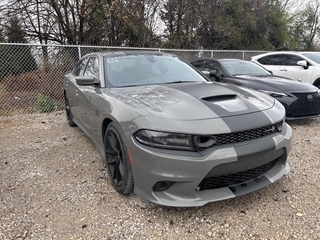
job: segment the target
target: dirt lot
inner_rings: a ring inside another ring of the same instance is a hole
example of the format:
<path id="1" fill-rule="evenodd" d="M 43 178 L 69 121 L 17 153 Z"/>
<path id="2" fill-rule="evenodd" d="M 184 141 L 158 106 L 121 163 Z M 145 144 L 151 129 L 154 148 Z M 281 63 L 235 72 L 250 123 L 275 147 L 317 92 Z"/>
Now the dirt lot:
<path id="1" fill-rule="evenodd" d="M 147 202 L 132 194 L 127 197 L 121 196 L 114 191 L 106 175 L 102 158 L 96 150 L 92 142 L 77 128 L 70 128 L 65 121 L 64 111 L 48 114 L 30 115 L 0 118 L 0 239 L 167 239 L 299 239 L 320 239 L 320 160 L 320 119 L 293 121 L 289 122 L 293 130 L 293 148 L 289 156 L 291 168 L 290 174 L 266 188 L 251 194 L 237 198 L 208 204 L 198 208 L 170 208 Z"/>

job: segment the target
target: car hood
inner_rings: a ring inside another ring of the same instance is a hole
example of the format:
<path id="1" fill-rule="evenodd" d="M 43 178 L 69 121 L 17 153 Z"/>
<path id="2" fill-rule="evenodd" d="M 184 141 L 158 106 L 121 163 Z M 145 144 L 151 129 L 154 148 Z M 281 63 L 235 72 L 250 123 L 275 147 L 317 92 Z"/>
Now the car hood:
<path id="1" fill-rule="evenodd" d="M 232 77 L 241 80 L 246 80 L 250 81 L 250 86 L 252 85 L 252 81 L 254 81 L 261 86 L 268 86 L 271 88 L 280 90 L 284 92 L 287 91 L 316 91 L 316 88 L 312 85 L 308 83 L 299 81 L 299 80 L 291 78 L 282 77 L 274 75 L 234 75 L 228 77 Z"/>
<path id="2" fill-rule="evenodd" d="M 136 87 L 107 89 L 108 94 L 122 103 L 132 111 L 140 111 L 139 115 L 146 115 L 146 112 L 153 116 L 181 120 L 190 120 L 227 117 L 244 114 L 252 113 L 265 110 L 273 107 L 275 100 L 265 94 L 256 91 L 243 88 L 233 85 L 213 83 L 204 83 L 195 82 L 191 83 L 186 83 L 159 85 L 152 85 Z M 129 109 L 123 109 L 123 111 L 129 111 Z"/>

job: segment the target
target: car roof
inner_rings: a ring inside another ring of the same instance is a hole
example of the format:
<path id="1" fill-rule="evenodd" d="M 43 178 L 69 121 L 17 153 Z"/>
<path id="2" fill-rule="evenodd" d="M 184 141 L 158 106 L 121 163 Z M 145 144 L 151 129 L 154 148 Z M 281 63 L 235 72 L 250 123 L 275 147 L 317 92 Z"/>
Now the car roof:
<path id="1" fill-rule="evenodd" d="M 216 61 L 220 62 L 225 61 L 242 61 L 251 62 L 249 61 L 244 59 L 230 58 L 223 58 L 219 59 L 213 58 L 200 58 L 202 59 L 198 59 L 191 62 L 191 63 L 194 62 L 202 60 Z"/>
<path id="2" fill-rule="evenodd" d="M 308 53 L 312 53 L 319 54 L 318 52 L 306 51 L 298 52 L 300 51 L 276 51 L 274 52 L 268 52 L 253 56 L 252 55 L 251 59 L 261 58 L 260 57 L 276 54 L 291 54 L 302 55 Z"/>
<path id="3" fill-rule="evenodd" d="M 126 50 L 122 51 L 109 51 L 93 52 L 89 53 L 82 57 L 92 56 L 90 55 L 101 56 L 117 56 L 134 55 L 159 55 L 176 56 L 175 54 L 171 54 L 157 51 L 153 51 L 147 50 L 149 51 L 137 50 Z"/>

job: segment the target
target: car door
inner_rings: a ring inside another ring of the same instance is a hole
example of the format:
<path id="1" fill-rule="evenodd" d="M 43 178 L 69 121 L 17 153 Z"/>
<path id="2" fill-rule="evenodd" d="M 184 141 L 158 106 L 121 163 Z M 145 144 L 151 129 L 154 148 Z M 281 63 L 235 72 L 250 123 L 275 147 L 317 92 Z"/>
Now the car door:
<path id="1" fill-rule="evenodd" d="M 99 127 L 100 129 L 100 125 L 98 122 L 98 117 L 99 113 L 98 106 L 97 102 L 99 101 L 99 96 L 101 92 L 100 86 L 99 75 L 99 58 L 94 56 L 89 57 L 85 68 L 83 74 L 85 76 L 93 76 L 96 80 L 96 84 L 90 85 L 88 86 L 78 85 L 79 91 L 77 95 L 77 100 L 79 104 L 79 117 L 87 133 L 91 135 L 91 137 L 95 138 L 96 132 Z"/>
<path id="2" fill-rule="evenodd" d="M 298 56 L 300 55 L 290 54 L 283 54 L 283 64 L 280 68 L 279 71 L 279 75 L 281 76 L 294 78 L 303 80 L 307 82 L 311 82 L 311 78 L 314 68 L 314 66 L 307 61 L 308 63 L 308 67 L 306 68 L 302 66 L 299 66 L 297 63 L 302 60 L 306 60 L 305 58 Z"/>
<path id="3" fill-rule="evenodd" d="M 83 75 L 87 60 L 87 58 L 84 58 L 79 61 L 75 67 L 73 71 L 68 74 L 67 75 L 65 79 L 65 88 L 67 96 L 73 117 L 77 119 L 79 121 L 81 121 L 80 116 L 79 107 L 80 107 L 78 99 L 79 91 L 79 87 L 76 82 L 76 77 L 79 76 Z"/>

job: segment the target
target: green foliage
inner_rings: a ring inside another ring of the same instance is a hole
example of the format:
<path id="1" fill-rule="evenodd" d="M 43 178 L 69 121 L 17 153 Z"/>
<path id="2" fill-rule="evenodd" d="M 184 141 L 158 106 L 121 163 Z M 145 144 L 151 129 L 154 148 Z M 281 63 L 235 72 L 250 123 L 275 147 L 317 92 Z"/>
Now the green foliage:
<path id="1" fill-rule="evenodd" d="M 195 1 L 187 0 L 182 1 L 168 0 L 164 6 L 165 8 L 161 16 L 167 27 L 167 46 L 174 48 L 195 48 L 202 47 L 206 49 L 226 49 L 271 50 L 276 50 L 286 48 L 289 40 L 288 21 L 287 13 L 282 9 L 280 0 L 228 0 L 223 1 L 213 0 L 199 0 Z M 192 31 L 196 28 L 196 32 Z"/>
<path id="2" fill-rule="evenodd" d="M 57 110 L 61 110 L 64 108 L 63 105 L 57 102 L 52 100 L 49 96 L 42 94 L 38 94 L 36 104 L 35 103 L 37 112 L 41 113 L 57 111 Z"/>
<path id="3" fill-rule="evenodd" d="M 309 3 L 305 9 L 299 12 L 293 20 L 293 22 L 290 26 L 291 36 L 290 46 L 292 50 L 312 51 L 316 50 L 316 39 L 318 35 L 319 37 L 320 25 L 319 13 L 320 11 L 320 3 L 315 6 Z"/>
<path id="4" fill-rule="evenodd" d="M 4 35 L 3 36 L 2 31 L 0 28 L 0 43 L 5 42 Z"/>
<path id="5" fill-rule="evenodd" d="M 5 77 L 7 73 L 5 67 L 5 59 L 3 55 L 4 54 L 0 54 L 0 83 L 1 81 L 4 77 Z M 0 52 L 3 53 L 4 46 L 0 45 Z"/>
<path id="6" fill-rule="evenodd" d="M 112 0 L 90 1 L 77 1 L 75 6 L 71 0 L 66 0 L 63 8 L 59 6 L 56 0 L 40 1 L 31 0 L 29 5 L 20 0 L 12 0 L 10 7 L 2 14 L 9 19 L 9 24 L 4 24 L 7 36 L 0 36 L 10 42 L 25 43 L 27 36 L 41 43 L 55 42 L 60 44 L 81 45 L 107 45 L 116 46 L 181 48 L 188 49 L 201 48 L 207 49 L 286 50 L 314 50 L 320 23 L 319 16 L 320 6 L 319 1 L 304 1 L 301 14 L 294 13 L 290 20 L 289 3 L 295 1 L 281 0 L 168 0 L 164 1 L 156 0 L 132 0 L 128 1 Z M 36 64 L 28 48 L 23 50 L 16 48 L 14 52 L 22 52 L 24 60 L 10 67 L 11 74 L 21 74 L 26 67 L 20 64 L 28 62 L 30 70 L 36 68 Z M 24 22 L 22 29 L 19 22 L 22 18 Z M 43 47 L 44 56 L 49 55 Z M 12 59 L 19 59 L 17 53 Z M 35 6 L 42 11 L 34 11 Z"/>
<path id="7" fill-rule="evenodd" d="M 8 75 L 14 75 L 16 76 L 26 72 L 29 72 L 37 70 L 37 64 L 34 57 L 32 55 L 30 46 L 22 45 L 2 45 L 0 48 L 0 81 Z M 26 43 L 24 33 L 20 27 L 17 19 L 11 19 L 10 24 L 7 28 L 7 36 L 8 42 Z"/>
<path id="8" fill-rule="evenodd" d="M 275 50 L 284 50 L 288 48 L 287 43 L 290 39 L 288 26 L 289 22 L 289 19 L 286 13 L 281 8 L 280 4 L 277 0 L 276 3 L 270 6 L 267 15 L 267 19 L 270 31 L 269 36 L 269 40 L 270 44 L 274 47 Z"/>

